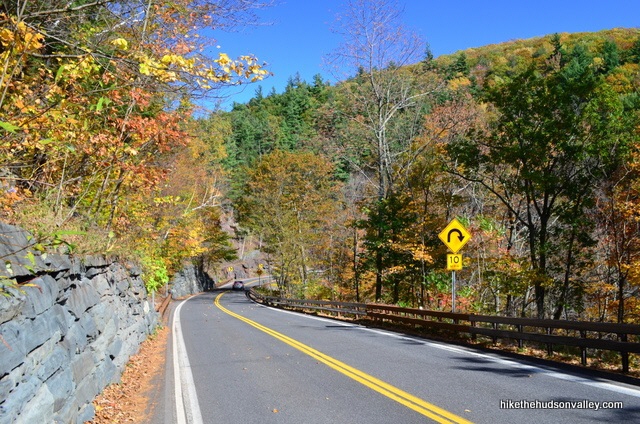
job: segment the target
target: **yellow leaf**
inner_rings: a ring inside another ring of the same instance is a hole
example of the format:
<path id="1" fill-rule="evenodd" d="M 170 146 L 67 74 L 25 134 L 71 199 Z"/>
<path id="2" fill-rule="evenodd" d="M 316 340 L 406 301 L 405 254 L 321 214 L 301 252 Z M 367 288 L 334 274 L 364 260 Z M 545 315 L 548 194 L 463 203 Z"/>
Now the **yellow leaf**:
<path id="1" fill-rule="evenodd" d="M 139 68 L 139 72 L 144 75 L 150 75 L 150 69 L 148 65 L 144 63 L 140 63 Z"/>
<path id="2" fill-rule="evenodd" d="M 12 31 L 11 31 L 7 28 L 3 28 L 0 32 L 0 42 L 5 46 L 9 46 L 14 39 L 14 35 Z"/>
<path id="3" fill-rule="evenodd" d="M 128 50 L 128 42 L 126 39 L 122 38 L 118 38 L 111 41 L 111 43 L 112 45 L 121 50 Z"/>
<path id="4" fill-rule="evenodd" d="M 219 55 L 219 59 L 215 60 L 215 62 L 216 62 L 223 66 L 231 62 L 230 58 L 229 57 L 226 53 L 220 53 Z"/>

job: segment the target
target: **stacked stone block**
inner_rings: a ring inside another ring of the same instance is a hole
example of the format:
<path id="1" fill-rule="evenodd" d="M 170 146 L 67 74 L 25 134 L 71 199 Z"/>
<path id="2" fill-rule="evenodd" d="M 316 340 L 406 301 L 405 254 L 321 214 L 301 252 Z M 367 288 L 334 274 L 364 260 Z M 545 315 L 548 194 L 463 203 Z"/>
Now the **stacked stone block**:
<path id="1" fill-rule="evenodd" d="M 18 282 L 19 288 L 6 290 L 4 296 L 0 296 L 0 424 L 63 423 L 83 423 L 94 418 L 93 399 L 110 383 L 118 382 L 129 357 L 137 352 L 140 345 L 157 326 L 159 317 L 149 303 L 139 268 L 101 256 L 74 257 L 65 255 L 41 255 L 29 247 L 34 243 L 27 233 L 16 227 L 0 223 L 0 277 Z"/>

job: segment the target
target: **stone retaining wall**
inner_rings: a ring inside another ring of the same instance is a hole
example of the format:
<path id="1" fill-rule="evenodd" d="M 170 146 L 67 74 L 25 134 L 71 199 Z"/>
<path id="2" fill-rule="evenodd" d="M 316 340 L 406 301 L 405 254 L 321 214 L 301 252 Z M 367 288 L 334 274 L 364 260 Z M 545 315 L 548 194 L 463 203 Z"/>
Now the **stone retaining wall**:
<path id="1" fill-rule="evenodd" d="M 173 299 L 178 299 L 205 291 L 211 290 L 215 288 L 215 283 L 204 270 L 202 265 L 198 266 L 192 263 L 187 263 L 173 278 L 170 283 L 171 287 L 171 294 Z"/>
<path id="2" fill-rule="evenodd" d="M 130 356 L 137 352 L 140 345 L 155 328 L 160 318 L 150 304 L 138 269 L 101 256 L 92 256 L 80 258 L 60 255 L 41 255 L 29 249 L 31 242 L 27 233 L 15 227 L 0 223 L 0 277 L 13 279 L 22 284 L 19 290 L 10 289 L 12 296 L 0 296 L 0 424 L 63 423 L 83 423 L 94 418 L 93 400 L 108 384 L 118 381 Z"/>

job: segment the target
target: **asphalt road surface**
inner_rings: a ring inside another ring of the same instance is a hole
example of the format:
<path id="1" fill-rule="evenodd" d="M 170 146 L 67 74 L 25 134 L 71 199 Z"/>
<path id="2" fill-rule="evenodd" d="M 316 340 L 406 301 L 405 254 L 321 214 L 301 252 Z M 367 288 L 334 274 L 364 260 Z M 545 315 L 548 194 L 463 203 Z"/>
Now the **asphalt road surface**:
<path id="1" fill-rule="evenodd" d="M 219 291 L 201 294 L 179 304 L 172 315 L 172 339 L 166 379 L 166 403 L 155 423 L 240 423 L 244 424 L 261 423 L 424 423 L 433 422 L 456 423 L 565 423 L 640 422 L 640 387 L 605 379 L 593 373 L 557 368 L 472 349 L 265 307 L 251 302 L 242 291 Z"/>

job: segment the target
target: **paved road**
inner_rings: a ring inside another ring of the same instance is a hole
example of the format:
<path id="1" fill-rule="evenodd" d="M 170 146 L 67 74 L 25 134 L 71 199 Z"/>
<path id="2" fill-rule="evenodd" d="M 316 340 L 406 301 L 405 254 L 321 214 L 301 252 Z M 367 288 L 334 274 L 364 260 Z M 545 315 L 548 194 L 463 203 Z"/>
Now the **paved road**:
<path id="1" fill-rule="evenodd" d="M 640 388 L 579 374 L 574 374 L 475 350 L 273 309 L 254 304 L 241 292 L 228 291 L 202 294 L 180 304 L 174 313 L 172 356 L 182 361 L 168 373 L 167 407 L 164 416 L 165 423 L 375 423 L 475 422 L 480 423 L 527 423 L 640 422 Z M 584 409 L 505 409 L 500 406 L 522 406 L 523 402 L 544 402 L 543 406 L 565 407 L 575 402 Z M 603 409 L 611 401 L 622 402 L 622 407 Z"/>

